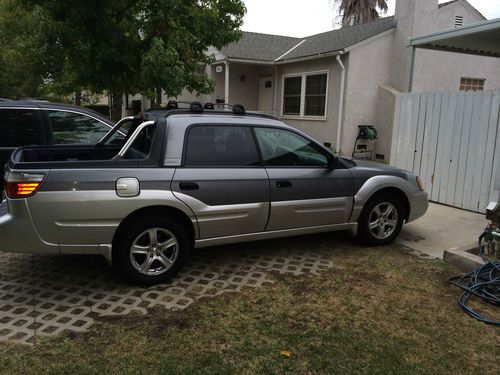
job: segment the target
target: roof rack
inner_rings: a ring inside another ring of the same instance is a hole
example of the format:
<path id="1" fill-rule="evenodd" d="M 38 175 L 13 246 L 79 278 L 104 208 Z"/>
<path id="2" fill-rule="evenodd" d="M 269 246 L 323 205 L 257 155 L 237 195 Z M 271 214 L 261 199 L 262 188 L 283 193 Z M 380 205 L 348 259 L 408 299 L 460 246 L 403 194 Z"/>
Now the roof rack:
<path id="1" fill-rule="evenodd" d="M 179 114 L 198 113 L 224 115 L 242 115 L 272 119 L 277 119 L 274 116 L 255 112 L 247 112 L 245 108 L 242 104 L 215 103 L 208 102 L 203 105 L 199 101 L 189 102 L 170 100 L 165 108 L 152 108 L 147 110 L 146 112 L 151 111 L 165 111 L 166 113 L 165 117 L 172 115 Z M 189 108 L 179 108 L 179 104 L 185 104 L 189 105 Z M 217 110 L 216 107 L 223 107 L 231 110 Z"/>

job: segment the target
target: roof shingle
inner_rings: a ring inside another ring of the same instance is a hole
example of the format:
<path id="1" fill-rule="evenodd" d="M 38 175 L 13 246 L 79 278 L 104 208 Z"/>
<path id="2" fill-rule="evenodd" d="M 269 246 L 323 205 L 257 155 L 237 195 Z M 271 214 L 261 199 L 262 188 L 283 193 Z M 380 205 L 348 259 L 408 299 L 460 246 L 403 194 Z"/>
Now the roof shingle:
<path id="1" fill-rule="evenodd" d="M 285 60 L 316 55 L 341 50 L 351 46 L 395 27 L 394 17 L 387 17 L 374 21 L 360 24 L 307 37 L 305 42 L 282 58 L 281 60 Z"/>
<path id="2" fill-rule="evenodd" d="M 243 35 L 239 42 L 230 44 L 222 48 L 221 52 L 229 58 L 254 60 L 261 61 L 272 62 L 280 58 L 280 61 L 285 60 L 316 55 L 341 50 L 395 27 L 394 17 L 387 17 L 378 20 L 326 32 L 303 38 L 298 38 L 250 32 L 243 32 Z"/>
<path id="3" fill-rule="evenodd" d="M 300 42 L 300 38 L 257 33 L 251 32 L 243 32 L 242 38 L 236 43 L 232 43 L 222 48 L 221 52 L 228 57 L 232 58 L 245 59 L 264 61 L 273 61 L 282 55 Z"/>

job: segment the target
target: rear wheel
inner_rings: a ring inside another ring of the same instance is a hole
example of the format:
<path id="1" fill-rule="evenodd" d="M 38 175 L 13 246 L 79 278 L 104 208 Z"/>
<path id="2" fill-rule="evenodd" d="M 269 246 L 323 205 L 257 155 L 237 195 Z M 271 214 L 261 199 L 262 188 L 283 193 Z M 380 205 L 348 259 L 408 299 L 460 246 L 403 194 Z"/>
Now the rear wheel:
<path id="1" fill-rule="evenodd" d="M 401 230 L 404 220 L 403 206 L 399 199 L 389 194 L 378 194 L 367 202 L 362 212 L 358 221 L 358 237 L 363 243 L 371 245 L 383 245 L 391 243 L 397 237 Z"/>
<path id="2" fill-rule="evenodd" d="M 167 217 L 157 216 L 151 216 L 137 222 L 131 223 L 125 227 L 117 241 L 117 248 L 114 254 L 119 270 L 129 279 L 142 284 L 154 284 L 164 282 L 177 274 L 184 264 L 190 251 L 191 243 L 187 230 L 179 223 Z"/>

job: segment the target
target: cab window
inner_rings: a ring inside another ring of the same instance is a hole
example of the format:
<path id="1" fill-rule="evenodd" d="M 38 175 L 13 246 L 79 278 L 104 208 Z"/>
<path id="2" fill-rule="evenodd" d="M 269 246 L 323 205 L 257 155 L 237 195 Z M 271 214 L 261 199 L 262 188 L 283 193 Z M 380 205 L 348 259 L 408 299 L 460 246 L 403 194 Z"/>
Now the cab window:
<path id="1" fill-rule="evenodd" d="M 194 126 L 189 130 L 185 158 L 185 166 L 237 167 L 258 166 L 260 162 L 257 150 L 252 134 L 251 129 L 247 127 L 231 126 Z"/>

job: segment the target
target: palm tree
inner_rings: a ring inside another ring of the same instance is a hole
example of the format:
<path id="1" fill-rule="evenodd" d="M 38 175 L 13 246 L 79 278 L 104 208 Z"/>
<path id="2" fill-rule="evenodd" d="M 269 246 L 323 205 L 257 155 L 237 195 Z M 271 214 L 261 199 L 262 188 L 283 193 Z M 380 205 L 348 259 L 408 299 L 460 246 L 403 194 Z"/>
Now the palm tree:
<path id="1" fill-rule="evenodd" d="M 333 0 L 333 3 L 339 5 L 339 17 L 342 17 L 342 26 L 351 26 L 357 24 L 375 20 L 379 18 L 379 11 L 383 12 L 387 12 L 388 9 L 387 0 Z"/>

